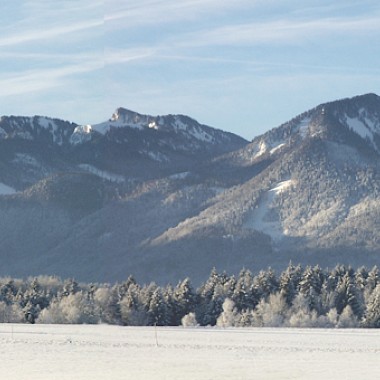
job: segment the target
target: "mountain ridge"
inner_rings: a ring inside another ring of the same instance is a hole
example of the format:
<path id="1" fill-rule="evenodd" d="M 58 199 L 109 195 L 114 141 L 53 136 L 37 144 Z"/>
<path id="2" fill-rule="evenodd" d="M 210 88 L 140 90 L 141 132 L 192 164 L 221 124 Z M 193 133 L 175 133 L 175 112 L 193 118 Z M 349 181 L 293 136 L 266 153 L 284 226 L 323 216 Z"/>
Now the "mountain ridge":
<path id="1" fill-rule="evenodd" d="M 380 247 L 377 231 L 380 226 L 380 99 L 375 93 L 320 104 L 249 142 L 219 130 L 209 128 L 183 115 L 148 116 L 119 107 L 108 121 L 90 126 L 81 126 L 74 123 L 60 124 L 55 129 L 46 122 L 51 137 L 39 141 L 21 137 L 0 139 L 0 183 L 15 189 L 15 193 L 0 195 L 0 238 L 3 243 L 0 254 L 4 261 L 3 272 L 15 276 L 45 273 L 76 277 L 88 281 L 112 281 L 133 273 L 140 281 L 166 282 L 189 276 L 196 282 L 206 276 L 212 267 L 236 273 L 243 267 L 255 270 L 270 266 L 280 269 L 290 261 L 325 266 L 341 263 L 372 266 L 378 262 Z M 32 122 L 24 120 L 15 130 L 37 136 Z M 77 143 L 71 142 L 74 131 L 87 137 Z M 1 118 L 0 125 L 8 135 L 11 128 Z M 26 228 L 36 218 L 37 222 L 29 235 Z M 62 137 L 62 144 L 54 143 L 54 132 Z M 27 269 L 21 261 L 27 256 L 29 264 Z M 58 133 L 65 125 L 67 132 Z"/>

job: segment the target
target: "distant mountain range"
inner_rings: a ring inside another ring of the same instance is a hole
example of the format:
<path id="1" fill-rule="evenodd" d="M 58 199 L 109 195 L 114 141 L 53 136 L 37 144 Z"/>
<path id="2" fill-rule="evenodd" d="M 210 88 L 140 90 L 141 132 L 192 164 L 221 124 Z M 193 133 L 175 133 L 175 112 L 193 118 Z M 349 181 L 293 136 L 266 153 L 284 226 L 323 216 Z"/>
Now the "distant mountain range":
<path id="1" fill-rule="evenodd" d="M 213 267 L 233 273 L 244 267 L 256 271 L 268 266 L 281 269 L 290 261 L 331 267 L 337 263 L 371 266 L 380 262 L 380 98 L 374 93 L 320 105 L 271 130 L 249 142 L 238 136 L 203 125 L 184 115 L 150 116 L 119 108 L 108 121 L 95 125 L 82 125 L 41 116 L 27 117 L 3 116 L 0 121 L 0 274 L 21 277 L 40 274 L 52 274 L 87 281 L 121 281 L 132 274 L 140 281 L 174 282 L 188 276 L 196 282 L 203 280 Z"/>

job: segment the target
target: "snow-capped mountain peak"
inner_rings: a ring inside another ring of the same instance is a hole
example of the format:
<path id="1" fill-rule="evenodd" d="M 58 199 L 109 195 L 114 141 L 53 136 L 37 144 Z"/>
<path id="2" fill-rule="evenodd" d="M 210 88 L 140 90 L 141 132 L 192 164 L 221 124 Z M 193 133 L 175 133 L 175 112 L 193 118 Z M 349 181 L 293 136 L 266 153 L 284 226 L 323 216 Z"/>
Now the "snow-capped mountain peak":
<path id="1" fill-rule="evenodd" d="M 82 142 L 86 142 L 92 136 L 92 132 L 98 133 L 110 139 L 117 139 L 118 142 L 124 142 L 129 139 L 128 134 L 132 134 L 134 139 L 139 134 L 140 140 L 149 141 L 163 146 L 169 146 L 175 150 L 192 150 L 197 151 L 219 146 L 223 151 L 222 147 L 225 143 L 241 145 L 246 145 L 244 139 L 232 134 L 203 125 L 191 118 L 183 115 L 171 115 L 157 116 L 145 115 L 123 108 L 118 108 L 112 115 L 110 119 L 102 123 L 91 125 L 91 133 L 84 131 L 82 127 L 74 131 L 73 138 L 70 140 L 75 144 Z M 80 135 L 85 138 L 79 138 Z"/>
<path id="2" fill-rule="evenodd" d="M 148 116 L 119 107 L 105 123 L 90 125 L 79 125 L 42 117 L 3 117 L 0 121 L 0 210 L 3 271 L 19 276 L 30 275 L 44 267 L 45 273 L 98 276 L 98 280 L 107 281 L 106 274 L 115 278 L 130 272 L 150 281 L 152 276 L 202 275 L 217 265 L 223 270 L 238 271 L 243 267 L 257 268 L 299 261 L 308 264 L 334 265 L 338 262 L 368 264 L 379 261 L 380 243 L 378 233 L 380 226 L 380 97 L 369 95 L 322 104 L 259 136 L 250 143 L 234 135 L 203 125 L 185 115 Z M 28 256 L 28 266 L 18 264 Z"/>
<path id="3" fill-rule="evenodd" d="M 254 139 L 252 143 L 249 147 L 245 148 L 242 154 L 251 161 L 278 153 L 281 149 L 294 147 L 305 141 L 316 138 L 323 139 L 340 143 L 344 141 L 348 144 L 365 144 L 371 149 L 380 153 L 380 97 L 374 94 L 369 94 L 347 99 L 344 99 L 322 104 L 306 112 Z"/>

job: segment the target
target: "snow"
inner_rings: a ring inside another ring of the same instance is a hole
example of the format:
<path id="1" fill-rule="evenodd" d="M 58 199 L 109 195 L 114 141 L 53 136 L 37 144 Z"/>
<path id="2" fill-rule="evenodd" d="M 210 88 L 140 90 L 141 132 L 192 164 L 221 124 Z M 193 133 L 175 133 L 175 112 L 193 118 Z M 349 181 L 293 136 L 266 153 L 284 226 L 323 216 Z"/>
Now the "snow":
<path id="1" fill-rule="evenodd" d="M 63 144 L 62 137 L 59 132 L 59 128 L 53 120 L 45 117 L 38 117 L 38 124 L 42 127 L 48 130 L 52 130 L 53 142 L 58 145 L 62 145 Z"/>
<path id="2" fill-rule="evenodd" d="M 0 139 L 4 139 L 7 138 L 8 134 L 7 133 L 4 129 L 0 127 Z"/>
<path id="3" fill-rule="evenodd" d="M 97 132 L 103 135 L 105 135 L 112 128 L 127 128 L 125 127 L 141 130 L 143 130 L 146 125 L 145 121 L 140 122 L 136 122 L 132 123 L 124 121 L 118 118 L 115 118 L 105 122 L 94 125 L 92 125 L 92 129 Z"/>
<path id="4" fill-rule="evenodd" d="M 258 147 L 258 151 L 257 152 L 254 156 L 254 158 L 256 158 L 264 154 L 267 150 L 267 146 L 265 141 L 261 141 Z"/>
<path id="5" fill-rule="evenodd" d="M 360 118 L 351 118 L 346 115 L 344 121 L 347 126 L 354 132 L 364 139 L 370 141 L 376 149 L 376 145 L 374 142 L 374 135 L 379 133 L 379 124 L 375 122 L 366 116 L 364 110 L 360 110 Z"/>
<path id="6" fill-rule="evenodd" d="M 272 154 L 284 147 L 287 144 L 283 141 L 276 141 L 270 142 L 263 139 L 258 143 L 255 151 L 253 156 L 253 160 L 263 155 L 269 150 L 269 153 Z"/>
<path id="7" fill-rule="evenodd" d="M 156 122 L 152 121 L 154 122 L 149 123 L 148 127 L 151 129 L 153 129 L 158 130 L 158 126 L 157 126 Z"/>
<path id="8" fill-rule="evenodd" d="M 70 143 L 74 145 L 81 144 L 91 139 L 91 135 L 92 129 L 91 125 L 81 125 L 83 126 L 78 126 L 74 129 L 73 133 L 70 138 Z"/>
<path id="9" fill-rule="evenodd" d="M 311 216 L 308 220 L 304 222 L 301 219 L 301 224 L 297 230 L 297 236 L 307 236 L 318 235 L 322 236 L 337 225 L 343 222 L 343 218 L 345 217 L 345 213 L 342 211 L 344 208 L 340 202 L 336 202 L 325 208 L 321 208 Z"/>
<path id="10" fill-rule="evenodd" d="M 347 116 L 346 117 L 346 122 L 350 129 L 351 129 L 356 133 L 359 135 L 364 139 L 368 138 L 373 141 L 373 136 L 372 131 L 370 131 L 368 127 L 360 120 L 356 118 L 351 118 Z"/>
<path id="11" fill-rule="evenodd" d="M 189 126 L 188 124 L 183 123 L 179 116 L 175 116 L 175 123 L 174 127 L 175 129 L 184 131 L 199 141 L 205 142 L 209 142 L 213 141 L 213 137 L 201 128 L 194 125 L 193 126 Z"/>
<path id="12" fill-rule="evenodd" d="M 20 380 L 83 379 L 100 380 L 109 379 L 160 380 L 257 379 L 261 380 L 278 379 L 297 379 L 320 380 L 380 378 L 380 368 L 378 360 L 380 350 L 379 344 L 380 330 L 293 329 L 191 328 L 130 327 L 95 325 L 31 325 L 1 324 L 0 329 L 0 340 L 1 354 L 0 377 L 4 379 Z"/>
<path id="13" fill-rule="evenodd" d="M 8 186 L 2 183 L 0 183 L 0 195 L 8 195 L 16 193 L 16 190 L 11 187 Z"/>
<path id="14" fill-rule="evenodd" d="M 279 143 L 278 145 L 273 147 L 270 151 L 270 154 L 274 154 L 276 151 L 280 149 L 286 145 L 285 143 Z"/>
<path id="15" fill-rule="evenodd" d="M 149 151 L 140 151 L 140 153 L 145 154 L 150 158 L 155 161 L 160 162 L 169 162 L 169 160 L 167 156 L 162 153 L 158 151 L 157 152 Z"/>
<path id="16" fill-rule="evenodd" d="M 273 188 L 269 190 L 269 192 L 273 192 L 277 195 L 284 191 L 292 185 L 292 180 L 287 180 L 279 183 Z"/>
<path id="17" fill-rule="evenodd" d="M 299 132 L 300 134 L 303 139 L 308 135 L 309 131 L 309 125 L 311 118 L 309 117 L 304 117 L 306 118 L 302 119 L 298 127 Z"/>
<path id="18" fill-rule="evenodd" d="M 265 233 L 272 237 L 273 240 L 281 240 L 286 233 L 277 215 L 273 215 L 272 209 L 275 198 L 283 192 L 287 191 L 294 182 L 291 180 L 287 180 L 278 183 L 263 196 L 260 202 L 252 212 L 248 216 L 243 226 L 243 227 L 257 230 Z"/>
<path id="19" fill-rule="evenodd" d="M 58 128 L 56 124 L 55 124 L 53 120 L 45 117 L 38 117 L 38 124 L 43 127 L 43 128 L 48 129 L 52 128 L 53 131 L 56 131 Z"/>
<path id="20" fill-rule="evenodd" d="M 113 182 L 117 183 L 121 183 L 125 182 L 125 180 L 124 176 L 123 176 L 113 173 L 107 171 L 101 170 L 91 165 L 87 164 L 80 164 L 77 166 L 81 169 L 91 173 L 103 179 Z"/>
<path id="21" fill-rule="evenodd" d="M 175 174 L 169 176 L 170 179 L 184 179 L 190 175 L 190 172 L 186 171 L 188 172 L 175 173 Z"/>

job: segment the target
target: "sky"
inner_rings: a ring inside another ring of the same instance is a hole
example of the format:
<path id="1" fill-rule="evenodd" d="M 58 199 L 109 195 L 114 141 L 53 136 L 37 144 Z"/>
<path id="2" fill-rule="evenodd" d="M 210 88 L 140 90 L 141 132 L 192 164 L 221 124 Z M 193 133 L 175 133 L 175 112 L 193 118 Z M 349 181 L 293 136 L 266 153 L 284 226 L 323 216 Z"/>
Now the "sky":
<path id="1" fill-rule="evenodd" d="M 117 107 L 124 107 L 140 113 L 154 115 L 183 114 L 193 117 L 201 123 L 235 133 L 249 140 L 309 109 L 325 102 L 372 92 L 380 95 L 380 4 L 378 0 L 344 1 L 306 0 L 182 0 L 14 0 L 0 2 L 0 115 L 40 115 L 60 118 L 82 124 L 93 124 L 108 120 Z"/>

